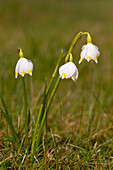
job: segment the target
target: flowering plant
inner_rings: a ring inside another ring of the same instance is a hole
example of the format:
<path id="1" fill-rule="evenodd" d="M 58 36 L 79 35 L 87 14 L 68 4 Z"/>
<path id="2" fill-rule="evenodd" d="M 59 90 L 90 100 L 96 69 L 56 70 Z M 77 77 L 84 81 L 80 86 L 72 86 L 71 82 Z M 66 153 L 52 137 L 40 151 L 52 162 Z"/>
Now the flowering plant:
<path id="1" fill-rule="evenodd" d="M 30 151 L 29 152 L 31 158 L 34 158 L 37 151 L 38 153 L 39 149 L 36 150 L 39 146 L 41 139 L 41 135 L 42 135 L 45 123 L 47 121 L 47 117 L 49 110 L 50 107 L 56 92 L 62 79 L 70 79 L 70 78 L 75 82 L 77 81 L 79 73 L 78 69 L 75 64 L 73 58 L 72 51 L 74 47 L 83 35 L 87 35 L 87 44 L 82 47 L 82 50 L 80 56 L 79 65 L 84 59 L 88 61 L 88 62 L 92 60 L 96 63 L 98 63 L 98 58 L 100 54 L 98 47 L 92 44 L 92 39 L 89 33 L 87 32 L 79 32 L 75 37 L 67 53 L 63 55 L 63 50 L 61 50 L 61 53 L 59 59 L 57 63 L 54 71 L 52 75 L 49 83 L 47 87 L 45 87 L 43 98 L 43 100 L 40 106 L 37 116 L 36 122 L 31 139 L 31 144 L 29 148 L 28 147 L 28 136 L 30 128 L 29 129 L 30 115 L 30 109 L 28 110 L 27 100 L 27 96 L 25 82 L 24 78 L 25 79 L 24 75 L 28 73 L 31 77 L 32 76 L 33 68 L 33 63 L 29 60 L 25 58 L 23 52 L 21 48 L 18 49 L 18 53 L 19 59 L 16 65 L 15 70 L 15 77 L 16 79 L 19 73 L 20 73 L 23 84 L 24 108 L 25 128 L 25 134 L 24 139 L 20 139 L 17 134 L 13 126 L 12 121 L 7 110 L 5 103 L 1 95 L 0 96 L 4 109 L 0 108 L 1 112 L 2 113 L 3 113 L 8 123 L 12 133 L 13 139 L 13 140 L 16 144 L 16 146 L 18 149 L 18 154 L 23 144 L 23 140 L 25 143 L 25 148 Z M 56 75 L 58 79 L 55 79 L 57 81 L 53 81 L 54 79 Z M 61 65 L 61 61 L 63 61 L 63 65 Z M 57 72 L 59 72 L 59 75 L 57 76 Z"/>

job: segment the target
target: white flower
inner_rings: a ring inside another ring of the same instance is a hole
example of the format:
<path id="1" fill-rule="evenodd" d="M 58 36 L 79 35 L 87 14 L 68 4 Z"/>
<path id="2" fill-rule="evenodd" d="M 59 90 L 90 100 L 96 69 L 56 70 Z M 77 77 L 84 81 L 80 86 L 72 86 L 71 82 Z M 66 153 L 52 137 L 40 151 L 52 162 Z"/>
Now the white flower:
<path id="1" fill-rule="evenodd" d="M 67 63 L 63 65 L 59 68 L 59 72 L 61 79 L 67 78 L 65 79 L 72 78 L 73 81 L 76 81 L 78 78 L 78 70 L 74 63 L 72 62 L 67 62 Z"/>
<path id="2" fill-rule="evenodd" d="M 17 63 L 16 65 L 15 72 L 15 78 L 19 77 L 18 76 L 18 72 L 23 78 L 25 74 L 30 74 L 28 75 L 32 76 L 33 67 L 33 63 L 29 60 L 23 57 L 24 58 L 20 58 Z"/>
<path id="3" fill-rule="evenodd" d="M 82 47 L 82 50 L 80 56 L 81 56 L 79 61 L 79 65 L 84 59 L 87 60 L 89 62 L 90 60 L 94 60 L 97 64 L 98 62 L 98 60 L 97 60 L 100 54 L 99 50 L 98 52 L 98 47 L 97 46 L 92 44 L 93 43 L 89 43 L 85 45 Z"/>

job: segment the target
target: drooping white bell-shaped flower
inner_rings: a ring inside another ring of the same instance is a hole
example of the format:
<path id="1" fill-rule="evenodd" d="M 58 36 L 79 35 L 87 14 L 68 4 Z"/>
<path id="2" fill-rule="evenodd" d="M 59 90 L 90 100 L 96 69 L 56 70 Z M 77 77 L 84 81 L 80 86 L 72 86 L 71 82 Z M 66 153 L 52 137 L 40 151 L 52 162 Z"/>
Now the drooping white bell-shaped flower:
<path id="1" fill-rule="evenodd" d="M 63 79 L 66 78 L 64 79 L 72 78 L 73 81 L 76 81 L 78 78 L 78 70 L 74 63 L 72 62 L 67 62 L 67 63 L 63 65 L 59 68 L 59 72 L 61 79 Z"/>
<path id="2" fill-rule="evenodd" d="M 24 58 L 20 58 L 17 63 L 15 69 L 15 78 L 19 77 L 18 76 L 18 72 L 23 78 L 25 74 L 30 74 L 28 75 L 32 76 L 33 67 L 33 63 L 29 60 L 23 57 Z"/>
<path id="3" fill-rule="evenodd" d="M 93 43 L 88 43 L 82 47 L 82 50 L 80 56 L 79 65 L 84 59 L 87 60 L 89 62 L 91 60 L 95 61 L 95 63 L 98 63 L 98 60 L 97 60 L 100 54 L 99 50 L 98 52 L 98 47 L 97 46 L 92 44 Z"/>

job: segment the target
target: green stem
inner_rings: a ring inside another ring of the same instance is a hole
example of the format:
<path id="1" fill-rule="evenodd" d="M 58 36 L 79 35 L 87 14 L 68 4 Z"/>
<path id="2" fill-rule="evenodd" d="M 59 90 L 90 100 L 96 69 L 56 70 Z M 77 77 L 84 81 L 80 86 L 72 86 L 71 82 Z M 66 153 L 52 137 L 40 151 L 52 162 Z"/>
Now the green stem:
<path id="1" fill-rule="evenodd" d="M 34 153 L 34 148 L 36 136 L 37 131 L 40 120 L 42 113 L 43 108 L 43 104 L 41 104 L 40 108 L 37 119 L 34 132 L 33 136 L 31 149 L 31 153 Z"/>
<path id="2" fill-rule="evenodd" d="M 47 114 L 51 105 L 51 103 L 56 92 L 59 85 L 61 78 L 60 80 L 60 75 L 57 79 L 56 83 L 54 87 L 54 89 L 53 89 L 48 102 L 47 105 Z"/>
<path id="3" fill-rule="evenodd" d="M 61 50 L 60 56 L 54 71 L 53 73 L 50 81 L 46 91 L 46 94 L 47 96 L 49 91 L 54 78 L 55 77 L 59 67 L 61 61 L 63 57 L 63 50 Z"/>
<path id="4" fill-rule="evenodd" d="M 44 105 L 42 104 L 41 104 L 37 119 L 35 128 L 32 141 L 31 152 L 32 154 L 34 151 L 34 147 L 36 139 L 36 134 L 40 120 L 42 116 L 42 113 Z M 56 75 L 57 72 L 61 61 L 63 57 L 63 50 L 61 50 L 60 56 L 54 71 L 53 73 L 50 81 L 46 91 L 46 97 L 48 95 L 50 88 L 52 84 L 53 80 Z"/>
<path id="5" fill-rule="evenodd" d="M 24 97 L 24 105 L 25 117 L 26 123 L 27 121 L 27 98 L 26 93 L 25 80 L 23 76 L 22 79 L 23 85 Z"/>
<path id="6" fill-rule="evenodd" d="M 44 104 L 41 105 L 38 116 L 34 132 L 33 136 L 33 140 L 32 145 L 31 153 L 34 153 L 34 145 L 36 140 L 36 145 L 38 148 L 40 140 L 44 125 L 45 121 L 47 117 L 48 112 L 52 102 L 54 96 L 59 85 L 60 81 L 60 77 L 58 77 L 58 78 L 51 94 L 49 98 L 49 100 L 47 104 L 47 106 L 48 107 L 44 108 L 44 112 L 43 117 L 41 121 L 41 122 L 38 133 L 37 140 L 36 139 L 36 134 L 39 122 L 40 122 L 40 117 L 42 116 L 42 112 L 43 110 Z M 65 62 L 67 62 L 71 53 L 71 52 L 78 41 L 82 36 L 82 35 L 87 34 L 89 37 L 87 40 L 91 40 L 90 38 L 90 36 L 88 32 L 84 32 L 84 33 L 81 32 L 77 34 L 72 43 L 67 54 L 66 55 Z M 46 91 L 46 98 L 48 94 L 54 78 L 58 70 L 61 60 L 63 57 L 63 50 L 61 50 L 61 52 L 58 62 L 56 66 L 53 74 L 50 81 Z"/>
<path id="7" fill-rule="evenodd" d="M 52 102 L 52 100 L 55 94 L 60 82 L 60 77 L 58 77 L 58 78 L 55 85 L 53 90 L 50 96 L 49 100 L 47 104 L 47 108 L 46 106 L 43 117 L 40 125 L 38 133 L 37 140 L 36 139 L 36 134 L 40 120 L 42 113 L 42 111 L 44 106 L 42 103 L 41 105 L 38 116 L 36 124 L 35 129 L 33 136 L 32 144 L 31 149 L 31 154 L 34 154 L 34 150 L 35 142 L 36 140 L 36 146 L 38 146 L 40 141 L 41 134 L 43 130 L 44 125 L 46 118 L 48 112 L 51 104 Z"/>
<path id="8" fill-rule="evenodd" d="M 25 80 L 23 76 L 22 78 L 23 86 L 24 100 L 24 107 L 25 121 L 25 129 L 26 131 L 25 142 L 27 146 L 28 131 L 28 122 L 27 109 L 27 100 L 26 91 Z"/>
<path id="9" fill-rule="evenodd" d="M 36 147 L 40 146 L 39 145 L 40 140 L 44 125 L 46 118 L 46 114 L 48 114 L 49 109 L 51 105 L 53 98 L 56 92 L 59 85 L 61 79 L 60 78 L 59 76 L 58 78 L 55 85 L 53 90 L 50 96 L 49 100 L 47 104 L 47 108 L 45 109 L 43 117 L 41 123 L 38 133 L 37 139 L 36 142 Z"/>

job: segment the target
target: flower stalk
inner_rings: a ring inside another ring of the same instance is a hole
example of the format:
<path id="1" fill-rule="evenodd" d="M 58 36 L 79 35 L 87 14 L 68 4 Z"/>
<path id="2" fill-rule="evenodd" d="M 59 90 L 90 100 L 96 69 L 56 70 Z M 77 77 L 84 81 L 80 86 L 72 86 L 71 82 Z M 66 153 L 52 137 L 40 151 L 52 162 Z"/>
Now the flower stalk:
<path id="1" fill-rule="evenodd" d="M 61 78 L 63 79 L 63 77 L 66 78 L 72 78 L 75 82 L 78 77 L 78 70 L 73 62 L 73 60 L 72 51 L 74 47 L 83 35 L 87 35 L 87 43 L 91 43 L 92 41 L 92 39 L 89 33 L 87 32 L 79 32 L 76 36 L 72 42 L 68 51 L 65 55 L 63 55 L 63 50 L 61 50 L 61 53 L 58 61 L 56 66 L 49 83 L 47 89 L 46 88 L 45 98 L 47 98 L 49 92 L 52 84 L 53 82 L 54 77 L 55 77 L 58 70 L 59 69 L 59 73 L 60 75 L 57 79 L 52 91 L 51 92 L 46 106 L 45 103 L 42 103 L 40 107 L 38 115 L 34 132 L 32 140 L 31 151 L 31 153 L 32 157 L 35 153 L 35 148 L 39 147 L 41 137 L 46 120 L 49 110 L 50 107 L 53 100 L 53 98 L 59 86 Z M 65 57 L 65 64 L 59 68 L 60 63 L 61 63 L 61 59 L 64 57 Z M 38 127 L 39 127 L 38 133 L 36 139 L 36 135 Z M 40 127 L 39 125 L 40 123 Z M 64 75 L 65 74 L 67 75 Z"/>
<path id="2" fill-rule="evenodd" d="M 69 59 L 70 55 L 70 54 L 72 51 L 74 47 L 83 35 L 87 35 L 87 43 L 91 43 L 92 41 L 92 39 L 89 33 L 87 32 L 80 32 L 75 36 L 74 40 L 73 40 L 68 52 L 68 53 L 65 59 L 65 63 L 67 63 Z"/>
<path id="3" fill-rule="evenodd" d="M 47 106 L 44 111 L 43 118 L 42 118 L 38 133 L 37 140 L 36 138 L 36 134 L 38 126 L 40 121 L 40 117 L 42 116 L 43 106 L 44 108 L 43 104 L 41 105 L 37 119 L 37 120 L 34 133 L 33 136 L 32 146 L 31 153 L 34 154 L 35 140 L 36 142 L 36 147 L 40 146 L 39 145 L 40 140 L 43 129 L 46 119 L 46 117 L 48 113 L 50 107 L 54 96 L 57 90 L 60 83 L 60 76 L 59 76 L 53 88 L 53 91 L 52 91 L 50 96 L 48 100 Z M 81 31 L 74 39 L 69 49 L 68 53 L 63 56 L 63 50 L 61 50 L 61 53 L 58 61 L 52 76 L 46 91 L 46 96 L 48 95 L 50 88 L 52 84 L 54 78 L 57 72 L 62 58 L 66 56 L 65 61 L 66 63 L 68 60 L 70 56 L 70 61 L 73 61 L 73 57 L 71 53 L 71 52 L 73 49 L 78 40 L 80 39 L 83 33 Z"/>
<path id="4" fill-rule="evenodd" d="M 60 77 L 60 75 L 57 79 L 56 83 L 50 96 L 49 100 L 47 104 L 47 108 L 45 109 L 44 114 L 42 119 L 41 124 L 39 128 L 38 135 L 36 141 L 36 147 L 39 147 L 39 144 L 41 136 L 45 122 L 47 114 L 48 114 L 49 110 L 50 107 L 54 96 L 57 90 L 60 83 L 60 79 L 61 81 Z"/>
<path id="5" fill-rule="evenodd" d="M 25 80 L 23 76 L 22 79 L 23 87 L 24 101 L 24 108 L 25 120 L 25 124 L 26 126 L 28 122 L 27 118 L 28 120 L 27 115 L 27 100 L 26 91 Z"/>
<path id="6" fill-rule="evenodd" d="M 54 71 L 53 73 L 50 81 L 46 91 L 46 95 L 48 95 L 48 93 L 52 84 L 53 80 L 56 75 L 57 72 L 59 68 L 60 63 L 62 59 L 65 55 L 63 57 L 63 50 L 61 50 L 60 56 Z"/>
<path id="7" fill-rule="evenodd" d="M 28 137 L 28 125 L 29 127 L 28 123 L 28 119 L 27 106 L 27 99 L 26 90 L 25 79 L 26 78 L 22 77 L 23 88 L 24 100 L 24 109 L 25 123 L 25 129 L 26 133 L 25 138 L 25 145 L 27 145 Z"/>
<path id="8" fill-rule="evenodd" d="M 36 147 L 40 146 L 39 145 L 40 140 L 43 129 L 46 119 L 48 112 L 54 96 L 56 92 L 60 82 L 60 76 L 59 76 L 55 84 L 50 96 L 48 100 L 47 106 L 44 110 L 44 115 L 43 112 L 44 105 L 42 104 L 41 104 L 38 115 L 35 128 L 32 140 L 31 153 L 32 154 L 34 154 L 35 141 L 36 143 Z M 61 50 L 61 53 L 58 61 L 54 71 L 51 78 L 48 86 L 46 92 L 46 96 L 48 95 L 50 88 L 53 82 L 53 80 L 58 70 L 61 60 L 63 57 L 63 50 Z M 80 32 L 75 38 L 72 43 L 69 50 L 67 55 L 66 56 L 65 62 L 67 62 L 70 55 L 71 61 L 72 59 L 71 52 L 74 46 L 78 40 L 81 36 L 82 33 Z M 37 140 L 36 138 L 36 134 L 40 120 L 40 119 L 42 115 L 43 114 L 43 118 L 42 118 L 41 122 L 38 132 Z"/>
<path id="9" fill-rule="evenodd" d="M 33 63 L 29 60 L 25 58 L 23 52 L 21 48 L 18 48 L 18 52 L 17 50 L 19 59 L 18 61 L 15 68 L 15 78 L 19 77 L 18 76 L 18 74 L 20 74 L 22 78 L 23 89 L 24 103 L 24 109 L 25 125 L 25 129 L 26 133 L 25 138 L 25 145 L 27 145 L 28 138 L 28 134 L 29 128 L 28 129 L 29 123 L 30 111 L 28 115 L 27 110 L 28 112 L 27 107 L 27 96 L 26 92 L 25 77 L 24 79 L 25 74 L 30 74 L 28 75 L 32 76 L 33 67 Z"/>
<path id="10" fill-rule="evenodd" d="M 36 135 L 38 127 L 39 124 L 43 113 L 44 105 L 43 103 L 42 103 L 39 110 L 37 119 L 35 129 L 34 131 L 32 140 L 31 153 L 34 153 L 35 142 L 36 140 Z M 51 78 L 47 88 L 46 91 L 45 97 L 47 97 L 48 94 L 50 89 L 53 82 L 54 77 L 55 77 L 59 67 L 61 61 L 64 56 L 63 55 L 63 50 L 61 50 L 60 56 L 54 71 Z"/>

